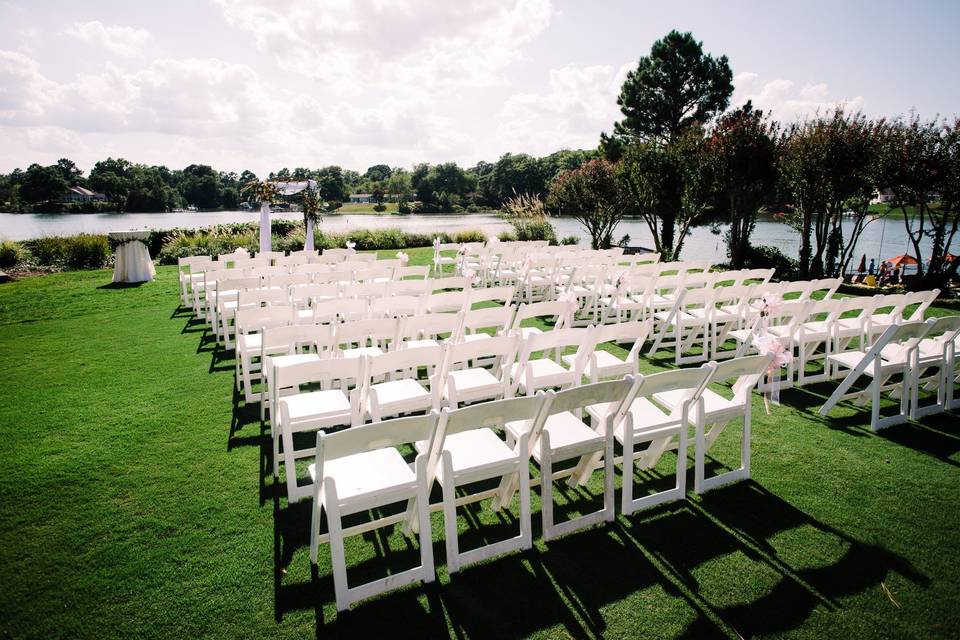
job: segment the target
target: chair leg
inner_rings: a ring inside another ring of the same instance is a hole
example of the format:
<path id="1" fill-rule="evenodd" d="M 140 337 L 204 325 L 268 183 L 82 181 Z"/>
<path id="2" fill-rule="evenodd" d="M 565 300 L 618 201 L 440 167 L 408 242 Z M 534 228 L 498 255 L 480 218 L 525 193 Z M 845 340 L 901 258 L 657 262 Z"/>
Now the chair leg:
<path id="1" fill-rule="evenodd" d="M 549 540 L 553 538 L 553 526 L 554 522 L 553 511 L 553 482 L 552 461 L 549 453 L 544 446 L 543 438 L 547 433 L 541 434 L 541 450 L 542 454 L 540 463 L 541 473 L 541 489 L 543 536 L 545 540 Z"/>
<path id="2" fill-rule="evenodd" d="M 349 608 L 349 589 L 347 579 L 344 543 L 339 510 L 337 503 L 336 492 L 332 482 L 328 480 L 324 485 L 329 535 L 329 545 L 331 556 L 337 611 L 344 611 Z"/>
<path id="3" fill-rule="evenodd" d="M 448 458 L 443 461 L 444 467 L 444 478 L 441 484 L 443 500 L 446 556 L 448 574 L 454 574 L 459 570 L 460 566 L 459 548 L 457 534 L 457 518 L 456 509 L 455 482 L 451 465 Z"/>

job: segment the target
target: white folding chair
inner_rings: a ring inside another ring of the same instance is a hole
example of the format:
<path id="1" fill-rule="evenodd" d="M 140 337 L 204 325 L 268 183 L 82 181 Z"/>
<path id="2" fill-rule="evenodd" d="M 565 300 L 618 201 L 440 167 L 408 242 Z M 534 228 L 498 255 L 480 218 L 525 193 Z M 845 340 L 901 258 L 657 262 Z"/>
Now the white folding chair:
<path id="1" fill-rule="evenodd" d="M 676 366 L 708 360 L 710 352 L 710 316 L 714 307 L 714 290 L 706 287 L 688 289 L 683 288 L 678 291 L 674 304 L 669 310 L 656 311 L 653 315 L 653 327 L 657 334 L 649 353 L 654 354 L 663 346 L 674 346 Z M 686 355 L 698 342 L 700 346 L 700 353 L 691 355 Z"/>
<path id="2" fill-rule="evenodd" d="M 510 369 L 516 353 L 518 340 L 516 335 L 511 334 L 502 336 L 492 337 L 485 340 L 448 344 L 445 349 L 442 378 L 445 382 L 443 388 L 442 402 L 456 409 L 459 404 L 501 399 L 511 396 Z M 481 363 L 489 363 L 489 367 L 481 366 Z"/>
<path id="3" fill-rule="evenodd" d="M 819 411 L 821 416 L 825 416 L 842 400 L 853 400 L 857 406 L 871 404 L 871 429 L 875 431 L 905 422 L 909 419 L 911 379 L 911 366 L 916 364 L 919 342 L 927 333 L 933 321 L 923 322 L 916 321 L 890 326 L 881 334 L 869 349 L 861 349 L 832 354 L 826 358 L 831 371 L 831 377 L 837 377 L 843 368 L 849 371 Z M 889 392 L 899 398 L 899 411 L 891 416 L 881 416 L 881 400 L 883 392 Z M 865 390 L 850 392 L 853 386 L 861 376 L 868 376 L 870 380 Z M 894 380 L 899 375 L 900 381 Z"/>
<path id="4" fill-rule="evenodd" d="M 716 365 L 706 363 L 697 368 L 674 369 L 641 377 L 633 400 L 622 419 L 613 423 L 613 436 L 623 446 L 622 471 L 623 477 L 621 498 L 623 514 L 628 515 L 638 510 L 686 497 L 686 469 L 688 434 L 701 394 L 708 383 Z M 634 498 L 636 469 L 649 470 L 655 468 L 665 452 L 676 449 L 675 482 L 673 487 Z M 609 403 L 587 407 L 592 420 L 607 420 L 614 412 L 614 407 Z M 677 393 L 672 407 L 667 407 L 657 396 L 667 392 Z M 646 443 L 644 450 L 637 448 Z"/>
<path id="5" fill-rule="evenodd" d="M 597 345 L 609 342 L 617 345 L 624 343 L 631 345 L 626 356 L 623 360 L 611 352 L 603 349 L 596 349 L 589 355 L 584 373 L 594 384 L 605 378 L 625 376 L 638 373 L 639 354 L 651 331 L 651 323 L 647 321 L 631 321 L 596 327 L 595 340 Z M 569 366 L 575 366 L 575 354 L 563 355 L 562 360 Z"/>
<path id="6" fill-rule="evenodd" d="M 272 421 L 275 415 L 274 406 L 275 397 L 272 393 L 271 377 L 274 370 L 293 364 L 331 357 L 334 349 L 334 325 L 300 324 L 268 328 L 261 332 L 260 337 L 261 347 L 259 357 L 262 378 L 260 388 L 260 416 L 263 421 L 269 415 Z"/>
<path id="7" fill-rule="evenodd" d="M 310 495 L 309 487 L 300 486 L 297 478 L 296 461 L 313 454 L 309 449 L 296 449 L 294 433 L 362 424 L 362 387 L 349 388 L 349 380 L 362 380 L 366 364 L 365 359 L 344 360 L 316 359 L 274 368 L 272 374 L 272 392 L 277 399 L 277 428 L 272 428 L 274 476 L 279 478 L 280 440 L 283 444 L 282 459 L 285 473 L 288 501 L 295 502 Z M 309 386 L 309 390 L 301 391 L 301 386 Z"/>
<path id="8" fill-rule="evenodd" d="M 263 331 L 270 328 L 287 326 L 293 323 L 293 308 L 289 305 L 278 305 L 269 307 L 258 307 L 236 310 L 236 321 L 237 339 L 235 351 L 235 374 L 237 390 L 243 392 L 246 404 L 257 401 L 259 396 L 253 392 L 252 382 L 260 378 L 262 362 L 258 362 L 261 356 Z M 258 360 L 257 366 L 254 365 L 254 359 Z"/>
<path id="9" fill-rule="evenodd" d="M 330 547 L 337 611 L 346 610 L 355 602 L 419 581 L 432 582 L 435 576 L 428 502 L 431 480 L 428 476 L 428 454 L 419 454 L 411 465 L 403 457 L 397 447 L 420 441 L 429 442 L 429 451 L 442 444 L 443 438 L 437 415 L 433 413 L 423 416 L 403 418 L 361 426 L 333 433 L 317 433 L 315 462 L 307 468 L 313 481 L 313 501 L 310 542 L 310 560 L 316 566 L 319 544 L 326 541 Z M 375 510 L 399 502 L 415 503 L 419 534 L 420 562 L 418 566 L 354 587 L 349 587 L 344 542 L 347 537 L 393 525 L 406 519 L 404 512 L 374 519 L 348 527 L 344 527 L 344 517 Z M 320 522 L 325 512 L 329 532 L 321 535 Z"/>
<path id="10" fill-rule="evenodd" d="M 569 327 L 574 305 L 569 301 L 544 301 L 546 302 L 524 303 L 519 306 L 514 317 L 512 329 L 520 332 L 521 337 L 525 339 L 534 334 L 540 334 L 543 330 L 535 326 L 523 326 L 523 323 L 531 320 L 540 319 L 548 323 L 553 321 L 553 330 Z"/>
<path id="11" fill-rule="evenodd" d="M 442 347 L 422 347 L 414 349 L 403 349 L 377 355 L 369 355 L 363 393 L 364 401 L 364 416 L 375 422 L 387 417 L 423 411 L 439 410 L 441 389 L 443 382 L 440 378 Z M 427 369 L 426 387 L 418 377 L 420 367 Z"/>
<path id="12" fill-rule="evenodd" d="M 619 380 L 601 382 L 558 392 L 548 391 L 543 425 L 539 432 L 530 434 L 530 454 L 540 467 L 543 529 L 543 537 L 547 540 L 598 524 L 613 521 L 615 516 L 613 424 L 622 419 L 633 400 L 640 379 L 628 376 Z M 601 457 L 604 474 L 603 491 L 603 508 L 557 524 L 554 518 L 553 482 L 568 476 L 568 486 L 573 487 L 587 483 Z M 589 426 L 580 419 L 586 408 L 602 403 L 613 408 L 605 419 L 593 421 Z M 530 427 L 529 423 L 511 421 L 506 424 L 508 443 L 517 441 Z M 570 460 L 579 461 L 573 468 L 554 471 L 554 464 Z"/>
<path id="13" fill-rule="evenodd" d="M 511 366 L 511 394 L 533 395 L 538 390 L 554 387 L 566 388 L 579 385 L 589 357 L 595 346 L 595 327 L 590 326 L 586 328 L 569 328 L 540 333 L 534 333 L 522 341 L 518 361 Z M 575 356 L 569 369 L 561 365 L 562 351 L 567 348 L 575 348 Z M 549 351 L 554 351 L 554 358 L 550 357 Z"/>
<path id="14" fill-rule="evenodd" d="M 910 368 L 911 378 L 911 391 L 910 418 L 916 420 L 924 416 L 940 413 L 951 407 L 953 399 L 957 364 L 956 355 L 957 347 L 960 342 L 960 316 L 948 316 L 933 319 L 924 338 L 918 343 L 915 361 Z M 935 391 L 934 401 L 926 404 L 922 403 L 921 391 Z"/>
<path id="15" fill-rule="evenodd" d="M 708 387 L 702 389 L 699 402 L 694 408 L 693 422 L 696 430 L 695 441 L 695 492 L 701 494 L 713 488 L 750 477 L 750 461 L 752 406 L 752 393 L 769 366 L 773 356 L 768 354 L 732 359 L 714 365 L 714 371 L 710 378 L 710 383 L 723 383 L 734 380 L 728 394 L 723 388 L 723 394 Z M 743 425 L 740 450 L 740 462 L 737 468 L 706 478 L 705 457 L 729 423 L 737 419 L 741 419 Z M 685 400 L 685 394 L 677 389 L 656 394 L 655 399 L 674 411 Z"/>
<path id="16" fill-rule="evenodd" d="M 530 549 L 532 545 L 529 476 L 529 434 L 538 432 L 543 419 L 544 393 L 533 396 L 474 404 L 457 410 L 443 409 L 444 441 L 432 443 L 440 462 L 436 478 L 442 489 L 447 569 L 451 576 L 464 566 L 515 550 Z M 498 511 L 508 506 L 508 498 L 513 495 L 514 479 L 519 491 L 519 534 L 507 539 L 487 544 L 464 552 L 460 551 L 456 507 L 493 497 L 491 508 Z M 502 429 L 506 422 L 529 421 L 532 425 L 511 448 L 493 429 Z M 466 486 L 493 479 L 500 479 L 499 487 L 489 490 L 466 493 Z M 429 451 L 429 443 L 417 444 L 418 451 Z M 457 487 L 462 487 L 463 495 L 457 496 Z"/>

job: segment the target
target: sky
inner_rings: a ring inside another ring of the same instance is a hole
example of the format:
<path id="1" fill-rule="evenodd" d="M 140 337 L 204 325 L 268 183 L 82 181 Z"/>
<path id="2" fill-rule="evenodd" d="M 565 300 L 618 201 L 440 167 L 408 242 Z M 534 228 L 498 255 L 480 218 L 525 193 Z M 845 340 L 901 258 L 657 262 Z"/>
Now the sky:
<path id="1" fill-rule="evenodd" d="M 728 56 L 735 76 L 734 107 L 749 99 L 781 120 L 792 120 L 843 104 L 872 116 L 893 117 L 915 111 L 923 118 L 960 115 L 960 1 L 781 1 L 427 0 L 250 0 L 0 1 L 0 172 L 70 157 L 85 171 L 107 156 L 177 168 L 200 162 L 227 171 L 251 170 L 262 175 L 282 167 L 339 165 L 361 171 L 376 163 L 410 168 L 414 163 L 455 161 L 465 167 L 510 152 L 544 155 L 563 148 L 592 148 L 620 116 L 615 100 L 626 73 L 671 29 L 692 32 L 710 54 Z"/>

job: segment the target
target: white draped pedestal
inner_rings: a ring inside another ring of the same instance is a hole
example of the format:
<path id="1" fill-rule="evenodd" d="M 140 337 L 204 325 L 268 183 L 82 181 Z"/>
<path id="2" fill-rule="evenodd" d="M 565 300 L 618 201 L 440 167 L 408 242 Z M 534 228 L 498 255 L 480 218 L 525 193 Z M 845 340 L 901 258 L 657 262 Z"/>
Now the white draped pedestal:
<path id="1" fill-rule="evenodd" d="M 259 239 L 260 251 L 264 253 L 272 250 L 272 242 L 270 217 L 271 211 L 269 203 L 261 203 Z"/>
<path id="2" fill-rule="evenodd" d="M 109 237 L 118 243 L 115 253 L 115 265 L 113 277 L 113 283 L 122 282 L 126 283 L 147 282 L 152 281 L 155 276 L 155 269 L 147 247 L 142 241 L 149 237 L 150 231 L 125 231 L 109 233 Z"/>

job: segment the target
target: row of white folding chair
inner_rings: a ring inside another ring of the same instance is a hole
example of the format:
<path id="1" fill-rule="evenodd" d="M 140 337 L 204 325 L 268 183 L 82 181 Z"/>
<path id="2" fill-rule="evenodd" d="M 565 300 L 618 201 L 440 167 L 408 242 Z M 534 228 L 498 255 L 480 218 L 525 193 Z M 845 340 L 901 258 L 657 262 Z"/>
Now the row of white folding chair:
<path id="1" fill-rule="evenodd" d="M 820 409 L 820 414 L 825 416 L 842 400 L 851 400 L 858 406 L 871 404 L 871 429 L 875 431 L 927 415 L 953 409 L 957 404 L 954 399 L 957 381 L 957 349 L 960 344 L 960 316 L 948 316 L 925 321 L 914 320 L 888 326 L 869 348 L 865 345 L 857 349 L 832 354 L 826 358 L 832 377 L 843 376 L 843 380 Z M 895 414 L 884 416 L 881 411 L 881 402 L 884 392 L 897 401 L 898 409 Z M 935 400 L 924 405 L 920 387 L 925 391 L 935 391 Z M 869 378 L 866 388 L 854 390 L 854 386 L 861 377 Z"/>
<path id="2" fill-rule="evenodd" d="M 450 342 L 470 341 L 515 332 L 524 338 L 541 330 L 537 327 L 523 326 L 528 320 L 541 319 L 553 323 L 554 330 L 567 327 L 569 306 L 556 302 L 529 305 L 470 308 L 471 298 L 465 293 L 454 300 L 447 293 L 421 297 L 395 296 L 368 301 L 362 298 L 350 299 L 325 298 L 312 309 L 304 309 L 294 297 L 294 305 L 289 306 L 279 296 L 272 306 L 263 307 L 243 302 L 236 314 L 236 325 L 239 335 L 236 357 L 238 370 L 237 389 L 244 391 L 247 402 L 255 401 L 250 383 L 257 378 L 253 360 L 259 355 L 266 356 L 289 345 L 282 340 L 279 345 L 273 346 L 263 341 L 262 336 L 247 336 L 268 327 L 291 324 L 301 325 L 350 323 L 348 327 L 338 329 L 338 335 L 375 338 L 380 349 L 390 349 L 396 345 L 417 346 L 436 343 L 438 335 L 444 334 Z M 252 290 L 243 294 L 240 301 L 263 300 L 265 295 L 280 295 L 279 291 Z M 493 294 L 503 300 L 509 296 L 509 290 L 500 292 L 488 288 L 484 301 Z M 442 313 L 445 304 L 454 306 L 459 313 Z M 604 360 L 598 366 L 601 370 L 610 363 Z M 616 335 L 629 335 L 626 328 Z M 319 293 L 314 292 L 317 301 L 321 299 Z"/>
<path id="3" fill-rule="evenodd" d="M 532 546 L 529 461 L 539 464 L 544 538 L 549 539 L 614 519 L 614 440 L 624 443 L 624 512 L 685 496 L 687 431 L 692 423 L 696 430 L 696 478 L 701 481 L 708 438 L 705 426 L 715 419 L 719 425 L 741 416 L 745 423 L 740 468 L 720 480 L 727 482 L 749 476 L 750 391 L 767 359 L 752 358 L 690 370 L 669 371 L 644 377 L 638 376 L 560 391 L 473 405 L 464 408 L 371 424 L 331 433 L 317 432 L 314 464 L 309 469 L 314 500 L 311 522 L 311 561 L 316 565 L 320 543 L 330 544 L 337 608 L 344 611 L 354 602 L 410 582 L 434 580 L 429 495 L 434 482 L 441 484 L 447 571 L 452 575 L 468 564 Z M 418 535 L 422 563 L 413 569 L 356 587 L 349 587 L 344 546 L 345 537 L 402 522 Z M 464 552 L 459 549 L 456 507 L 490 498 L 495 511 L 508 508 L 517 492 L 519 500 L 519 532 L 514 536 Z M 599 510 L 562 523 L 554 523 L 552 490 L 554 481 L 567 477 L 572 486 L 585 484 L 602 458 L 604 504 Z M 633 470 L 638 462 L 649 468 L 672 443 L 677 450 L 677 487 L 636 501 L 632 499 Z M 711 414 L 702 397 L 709 382 L 719 377 L 736 377 L 733 400 L 722 399 Z M 344 529 L 343 518 L 398 502 L 408 504 L 405 511 Z M 404 459 L 397 447 L 412 444 L 418 454 L 412 466 Z M 499 481 L 495 489 L 468 493 L 466 488 L 482 481 Z M 554 472 L 554 465 L 565 460 L 576 460 L 571 470 Z M 325 514 L 329 532 L 322 534 L 319 527 Z M 591 418 L 589 427 L 580 417 L 585 414 Z M 644 452 L 636 448 L 648 442 Z M 506 441 L 497 434 L 502 428 Z"/>

